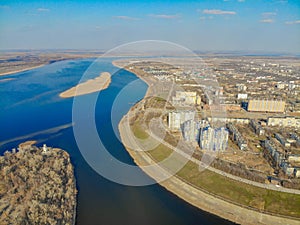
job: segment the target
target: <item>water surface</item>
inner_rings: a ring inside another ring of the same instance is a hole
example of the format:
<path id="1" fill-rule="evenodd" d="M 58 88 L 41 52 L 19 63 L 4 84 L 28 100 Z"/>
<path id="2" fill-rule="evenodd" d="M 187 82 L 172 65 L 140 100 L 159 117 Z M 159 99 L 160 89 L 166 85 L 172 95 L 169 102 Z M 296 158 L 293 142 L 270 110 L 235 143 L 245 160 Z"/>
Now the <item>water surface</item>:
<path id="1" fill-rule="evenodd" d="M 17 79 L 0 82 L 0 127 L 0 153 L 2 154 L 5 150 L 14 148 L 20 143 L 27 140 L 37 140 L 39 146 L 45 143 L 49 146 L 59 147 L 68 151 L 74 164 L 78 190 L 77 225 L 87 225 L 110 224 L 114 225 L 125 224 L 173 225 L 202 224 L 206 225 L 215 224 L 232 224 L 227 221 L 193 207 L 158 185 L 154 185 L 143 187 L 136 187 L 126 186 L 114 183 L 97 174 L 84 160 L 76 144 L 72 128 L 72 98 L 60 99 L 59 93 L 77 84 L 83 74 L 93 61 L 90 59 L 86 60 L 73 60 L 61 61 L 32 70 L 1 77 L 0 79 L 13 78 Z M 121 90 L 131 82 L 137 80 L 127 94 L 126 101 L 118 102 L 118 112 L 112 124 L 117 124 L 123 115 L 128 111 L 132 104 L 143 98 L 147 88 L 146 84 L 129 71 L 121 70 L 112 76 L 112 81 L 108 89 L 104 90 L 99 94 L 95 115 L 99 135 L 107 148 L 113 156 L 126 163 L 133 164 L 133 160 L 129 156 L 123 146 L 115 136 L 111 121 L 111 108 L 113 101 Z M 111 63 L 111 59 L 106 59 L 99 64 L 100 72 L 106 71 L 110 72 L 115 69 Z M 101 158 L 97 159 L 101 164 Z"/>

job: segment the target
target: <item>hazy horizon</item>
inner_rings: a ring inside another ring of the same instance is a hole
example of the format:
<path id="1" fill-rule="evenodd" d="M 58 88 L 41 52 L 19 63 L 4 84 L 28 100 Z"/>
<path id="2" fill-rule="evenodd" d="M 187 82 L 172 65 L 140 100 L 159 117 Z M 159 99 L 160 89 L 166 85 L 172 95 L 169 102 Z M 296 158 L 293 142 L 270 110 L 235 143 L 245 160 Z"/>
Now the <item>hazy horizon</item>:
<path id="1" fill-rule="evenodd" d="M 270 1 L 254 0 L 219 0 L 213 1 L 205 0 L 200 2 L 194 1 L 187 2 L 179 0 L 173 1 L 111 1 L 101 2 L 89 0 L 83 2 L 78 0 L 72 1 L 57 1 L 51 0 L 46 2 L 36 1 L 5 1 L 0 2 L 0 50 L 15 49 L 79 49 L 100 49 L 104 51 L 126 43 L 142 40 L 160 40 L 173 42 L 195 51 L 214 52 L 242 51 L 249 52 L 271 52 L 299 54 L 300 50 L 300 9 L 299 2 L 295 0 L 274 0 Z"/>

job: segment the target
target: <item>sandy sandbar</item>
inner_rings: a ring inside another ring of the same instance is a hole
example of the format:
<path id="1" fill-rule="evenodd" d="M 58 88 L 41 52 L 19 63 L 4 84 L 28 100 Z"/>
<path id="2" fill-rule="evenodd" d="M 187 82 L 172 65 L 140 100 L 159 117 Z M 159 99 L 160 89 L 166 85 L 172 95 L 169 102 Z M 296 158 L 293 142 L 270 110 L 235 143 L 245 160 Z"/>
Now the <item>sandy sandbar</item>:
<path id="1" fill-rule="evenodd" d="M 72 97 L 89 94 L 92 93 L 106 89 L 110 84 L 111 80 L 111 76 L 110 73 L 106 72 L 102 72 L 99 77 L 97 77 L 93 79 L 88 80 L 85 82 L 79 84 L 59 94 L 60 97 L 63 98 L 67 98 Z"/>

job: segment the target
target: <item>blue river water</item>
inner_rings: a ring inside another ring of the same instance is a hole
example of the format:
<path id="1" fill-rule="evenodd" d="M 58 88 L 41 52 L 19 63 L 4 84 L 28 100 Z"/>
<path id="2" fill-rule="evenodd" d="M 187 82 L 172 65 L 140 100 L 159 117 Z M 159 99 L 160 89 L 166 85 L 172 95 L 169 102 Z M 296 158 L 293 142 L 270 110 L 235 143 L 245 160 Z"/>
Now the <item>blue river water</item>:
<path id="1" fill-rule="evenodd" d="M 76 219 L 78 225 L 89 225 L 108 224 L 117 225 L 122 224 L 189 225 L 201 224 L 205 225 L 216 224 L 232 224 L 232 223 L 213 215 L 200 210 L 188 204 L 157 184 L 143 187 L 134 187 L 117 184 L 104 178 L 94 171 L 84 160 L 77 146 L 72 129 L 72 98 L 63 99 L 59 97 L 59 93 L 77 84 L 85 71 L 92 63 L 93 59 L 81 59 L 79 60 L 69 60 L 57 62 L 33 70 L 0 77 L 0 154 L 15 147 L 20 143 L 29 140 L 37 140 L 38 147 L 45 143 L 49 146 L 58 147 L 67 150 L 75 167 L 75 175 L 77 180 L 78 194 L 77 212 Z M 135 164 L 115 135 L 111 121 L 111 110 L 113 101 L 124 86 L 133 81 L 132 87 L 126 95 L 125 101 L 119 102 L 118 112 L 113 122 L 117 124 L 122 117 L 134 103 L 142 99 L 147 89 L 147 85 L 133 74 L 124 70 L 120 70 L 112 76 L 112 81 L 109 88 L 100 92 L 96 106 L 95 117 L 99 135 L 104 144 L 113 156 L 122 161 L 129 164 Z M 111 64 L 112 59 L 103 59 L 100 64 L 101 71 L 111 71 L 116 68 Z M 97 159 L 100 164 L 102 159 Z"/>

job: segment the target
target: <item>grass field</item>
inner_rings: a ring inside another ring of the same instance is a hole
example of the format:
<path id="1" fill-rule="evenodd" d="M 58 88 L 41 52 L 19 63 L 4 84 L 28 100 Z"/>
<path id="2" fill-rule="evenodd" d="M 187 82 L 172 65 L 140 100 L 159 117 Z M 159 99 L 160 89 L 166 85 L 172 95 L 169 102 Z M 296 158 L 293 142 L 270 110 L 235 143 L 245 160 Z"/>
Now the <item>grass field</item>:
<path id="1" fill-rule="evenodd" d="M 189 161 L 177 174 L 178 177 L 192 184 L 202 190 L 204 190 L 214 195 L 243 206 L 250 207 L 267 212 L 300 218 L 300 195 L 286 193 L 269 190 L 257 187 L 233 180 L 207 170 L 200 172 L 197 164 Z M 163 160 L 171 154 L 172 150 L 162 144 L 147 152 L 154 160 L 158 162 Z M 134 133 L 137 137 L 144 138 L 150 136 L 140 127 L 139 122 L 136 122 L 132 127 Z"/>

